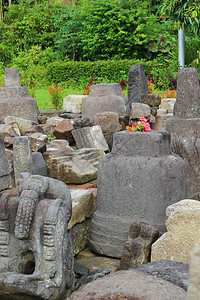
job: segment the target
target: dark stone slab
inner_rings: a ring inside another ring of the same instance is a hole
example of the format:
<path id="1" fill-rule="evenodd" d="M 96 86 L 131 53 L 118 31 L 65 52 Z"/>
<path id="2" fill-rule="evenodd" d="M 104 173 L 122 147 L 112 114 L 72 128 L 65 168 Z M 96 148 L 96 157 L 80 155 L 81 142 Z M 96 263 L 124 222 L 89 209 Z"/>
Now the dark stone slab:
<path id="1" fill-rule="evenodd" d="M 188 282 L 189 276 L 189 264 L 181 262 L 166 260 L 162 259 L 164 260 L 158 261 L 157 261 L 146 264 L 140 265 L 133 269 L 139 271 L 146 273 L 144 274 L 146 274 L 161 278 L 170 282 L 182 288 L 186 291 L 187 291 Z"/>
<path id="2" fill-rule="evenodd" d="M 148 87 L 146 77 L 143 68 L 142 64 L 136 64 L 131 66 L 129 70 L 128 87 L 128 100 L 130 104 L 130 108 L 132 102 L 141 103 L 141 94 L 148 94 L 150 93 Z"/>

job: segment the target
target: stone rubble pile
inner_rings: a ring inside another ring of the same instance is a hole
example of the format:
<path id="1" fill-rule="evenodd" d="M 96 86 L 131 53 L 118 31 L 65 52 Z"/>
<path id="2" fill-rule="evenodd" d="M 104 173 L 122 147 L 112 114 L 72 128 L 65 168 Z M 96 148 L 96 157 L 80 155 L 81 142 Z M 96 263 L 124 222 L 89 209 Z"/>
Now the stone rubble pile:
<path id="1" fill-rule="evenodd" d="M 30 97 L 26 88 L 21 87 L 18 69 L 5 69 L 4 87 L 0 89 L 0 296 L 4 299 L 8 295 L 13 299 L 47 299 L 52 300 L 65 299 L 118 299 L 122 297 L 138 299 L 186 299 L 188 290 L 188 299 L 199 300 L 198 280 L 200 271 L 198 266 L 199 248 L 199 204 L 200 186 L 200 158 L 199 141 L 200 89 L 196 69 L 186 68 L 178 72 L 178 84 L 177 99 L 162 99 L 156 94 L 150 94 L 142 65 L 132 65 L 129 70 L 128 87 L 128 98 L 125 97 L 117 83 L 99 84 L 92 86 L 89 96 L 70 95 L 63 100 L 63 112 L 51 114 L 40 114 L 35 100 Z M 138 121 L 141 116 L 146 118 L 154 130 L 150 133 L 134 133 L 125 131 L 126 126 Z M 74 255 L 83 263 L 95 262 L 100 266 L 83 272 L 74 263 Z M 85 251 L 88 246 L 94 251 L 87 256 Z M 189 286 L 188 285 L 190 254 L 191 258 Z M 74 276 L 79 279 L 74 286 Z M 70 296 L 73 290 L 79 289 Z"/>

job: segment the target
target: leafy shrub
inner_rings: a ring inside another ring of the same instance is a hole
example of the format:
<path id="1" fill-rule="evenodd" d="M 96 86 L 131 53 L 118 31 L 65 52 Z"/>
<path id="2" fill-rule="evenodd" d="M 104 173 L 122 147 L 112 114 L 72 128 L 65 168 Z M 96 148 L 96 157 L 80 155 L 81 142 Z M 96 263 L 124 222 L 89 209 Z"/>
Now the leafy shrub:
<path id="1" fill-rule="evenodd" d="M 52 87 L 49 88 L 49 92 L 51 99 L 51 101 L 53 108 L 58 109 L 58 108 L 62 108 L 63 102 L 63 100 L 65 93 L 63 89 L 59 84 L 56 83 L 58 82 L 54 82 Z"/>

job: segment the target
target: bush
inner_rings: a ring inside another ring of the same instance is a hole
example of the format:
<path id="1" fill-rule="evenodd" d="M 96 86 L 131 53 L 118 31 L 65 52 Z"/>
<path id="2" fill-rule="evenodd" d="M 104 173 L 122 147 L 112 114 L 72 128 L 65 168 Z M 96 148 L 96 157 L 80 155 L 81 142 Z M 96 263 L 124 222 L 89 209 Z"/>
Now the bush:
<path id="1" fill-rule="evenodd" d="M 75 82 L 76 84 L 85 85 L 89 82 L 92 77 L 99 81 L 102 80 L 105 82 L 105 78 L 109 82 L 114 82 L 124 80 L 128 80 L 129 69 L 131 65 L 136 64 L 142 64 L 147 78 L 148 76 L 154 84 L 156 89 L 164 88 L 174 88 L 173 82 L 176 83 L 176 64 L 171 63 L 169 67 L 168 59 L 167 61 L 162 59 L 162 60 L 145 61 L 139 60 L 108 60 L 104 61 L 102 60 L 93 62 L 89 61 L 85 62 L 64 61 L 57 61 L 50 63 L 47 67 L 47 75 L 50 82 L 54 81 L 59 82 Z"/>

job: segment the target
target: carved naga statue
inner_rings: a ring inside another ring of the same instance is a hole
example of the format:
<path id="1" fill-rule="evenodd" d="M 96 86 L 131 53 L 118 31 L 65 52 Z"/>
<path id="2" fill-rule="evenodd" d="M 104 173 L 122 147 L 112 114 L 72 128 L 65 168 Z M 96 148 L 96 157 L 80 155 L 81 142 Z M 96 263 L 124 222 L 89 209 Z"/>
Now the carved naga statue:
<path id="1" fill-rule="evenodd" d="M 67 208 L 68 214 L 67 223 L 71 217 L 72 210 L 72 206 L 71 197 L 69 190 L 66 185 L 62 182 L 51 178 L 38 175 L 31 175 L 26 172 L 21 173 L 18 181 L 19 185 L 18 190 L 21 195 L 18 207 L 15 224 L 15 236 L 19 239 L 27 239 L 29 235 L 30 228 L 36 205 L 38 201 L 45 198 L 56 199 L 61 199 L 67 201 Z"/>
<path id="2" fill-rule="evenodd" d="M 4 193 L 0 199 L 0 299 L 40 299 L 57 300 L 67 297 L 70 293 L 74 281 L 73 260 L 74 262 L 71 242 L 67 226 L 72 214 L 72 204 L 70 191 L 65 183 L 51 178 L 38 175 L 32 175 L 25 172 L 20 174 L 19 185 L 19 190 L 20 196 L 15 197 L 10 194 Z"/>

